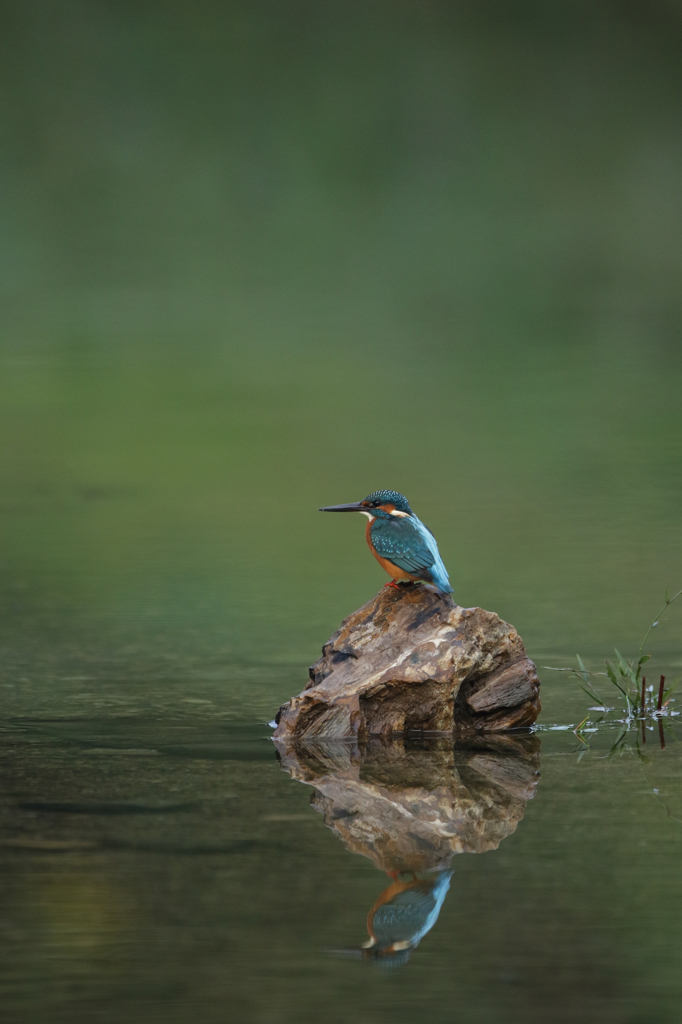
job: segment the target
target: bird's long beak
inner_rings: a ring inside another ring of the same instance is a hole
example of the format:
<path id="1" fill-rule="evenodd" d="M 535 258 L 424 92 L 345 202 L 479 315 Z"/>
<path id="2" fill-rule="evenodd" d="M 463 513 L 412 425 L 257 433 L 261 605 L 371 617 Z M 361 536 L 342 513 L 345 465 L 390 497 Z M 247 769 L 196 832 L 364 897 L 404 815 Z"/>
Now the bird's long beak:
<path id="1" fill-rule="evenodd" d="M 367 507 L 358 502 L 355 503 L 345 504 L 320 508 L 319 511 L 344 512 L 364 512 L 368 511 Z"/>
<path id="2" fill-rule="evenodd" d="M 363 960 L 364 956 L 362 948 L 329 948 L 322 951 L 328 955 L 344 959 Z"/>

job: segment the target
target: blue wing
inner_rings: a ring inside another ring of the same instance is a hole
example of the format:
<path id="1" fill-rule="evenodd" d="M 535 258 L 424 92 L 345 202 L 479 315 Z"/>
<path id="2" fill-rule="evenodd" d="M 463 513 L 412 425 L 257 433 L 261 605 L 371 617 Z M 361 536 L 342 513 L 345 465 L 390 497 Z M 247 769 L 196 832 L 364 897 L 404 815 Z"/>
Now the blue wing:
<path id="1" fill-rule="evenodd" d="M 452 592 L 447 573 L 440 557 L 435 538 L 415 515 L 389 519 L 376 518 L 371 527 L 371 541 L 378 554 L 413 576 L 433 583 L 446 594 Z"/>
<path id="2" fill-rule="evenodd" d="M 450 584 L 448 573 L 441 558 L 435 538 L 429 529 L 413 514 L 411 518 L 433 556 L 434 561 L 431 570 L 431 575 L 438 588 L 445 593 L 452 593 L 453 589 Z"/>

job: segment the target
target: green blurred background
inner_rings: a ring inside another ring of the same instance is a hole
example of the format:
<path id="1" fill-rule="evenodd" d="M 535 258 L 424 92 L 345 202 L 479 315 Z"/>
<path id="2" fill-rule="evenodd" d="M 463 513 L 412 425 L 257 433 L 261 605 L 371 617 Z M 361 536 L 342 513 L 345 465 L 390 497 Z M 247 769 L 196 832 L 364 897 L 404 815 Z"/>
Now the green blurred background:
<path id="1" fill-rule="evenodd" d="M 573 682 L 541 668 L 581 655 L 595 668 L 615 644 L 632 655 L 666 592 L 682 587 L 680 516 L 682 493 L 682 4 L 676 0 L 193 0 L 0 0 L 0 861 L 0 996 L 11 1022 L 230 1021 L 491 1022 L 677 1023 L 680 1003 L 682 771 L 673 729 L 664 751 L 649 732 L 647 761 L 607 759 L 614 736 L 605 729 L 580 761 L 571 732 L 544 732 L 540 787 L 516 833 L 485 857 L 460 857 L 443 915 L 403 973 L 389 978 L 321 951 L 365 939 L 364 918 L 386 881 L 369 862 L 346 851 L 309 807 L 309 791 L 279 771 L 263 723 L 305 682 L 307 666 L 343 617 L 370 598 L 387 579 L 366 549 L 360 517 L 324 517 L 315 510 L 387 487 L 403 491 L 436 535 L 460 604 L 492 608 L 518 628 L 542 674 L 543 724 L 579 722 L 588 702 Z M 651 637 L 656 671 L 681 672 L 680 599 Z M 104 815 L 118 801 L 146 801 L 149 815 Z"/>
<path id="2" fill-rule="evenodd" d="M 682 585 L 680 538 L 682 385 L 682 6 L 672 0 L 349 2 L 4 1 L 0 6 L 2 141 L 0 153 L 2 633 L 9 673 L 30 703 L 82 678 L 152 681 L 216 687 L 241 714 L 266 716 L 296 688 L 322 643 L 344 615 L 372 596 L 386 578 L 366 550 L 360 521 L 320 516 L 318 505 L 354 500 L 381 486 L 403 490 L 437 537 L 460 604 L 492 608 L 518 627 L 535 659 L 608 653 L 613 643 L 634 648 L 668 586 Z M 679 634 L 673 614 L 656 639 L 674 655 Z"/>

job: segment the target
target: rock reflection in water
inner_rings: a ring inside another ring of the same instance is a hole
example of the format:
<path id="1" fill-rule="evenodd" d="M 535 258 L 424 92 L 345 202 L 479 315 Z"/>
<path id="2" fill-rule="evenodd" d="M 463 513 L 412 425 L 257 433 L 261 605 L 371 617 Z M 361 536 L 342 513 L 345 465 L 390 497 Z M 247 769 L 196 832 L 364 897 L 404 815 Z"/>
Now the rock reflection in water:
<path id="1" fill-rule="evenodd" d="M 395 967 L 407 961 L 411 952 L 435 923 L 451 882 L 450 864 L 455 854 L 484 852 L 496 849 L 502 840 L 513 833 L 538 785 L 540 740 L 534 735 L 506 735 L 480 737 L 460 744 L 445 738 L 396 739 L 369 743 L 364 747 L 323 742 L 277 746 L 282 766 L 295 779 L 315 788 L 310 802 L 351 852 L 364 855 L 391 878 L 391 884 L 379 895 L 367 918 L 368 941 L 356 949 L 336 950 L 337 954 Z"/>

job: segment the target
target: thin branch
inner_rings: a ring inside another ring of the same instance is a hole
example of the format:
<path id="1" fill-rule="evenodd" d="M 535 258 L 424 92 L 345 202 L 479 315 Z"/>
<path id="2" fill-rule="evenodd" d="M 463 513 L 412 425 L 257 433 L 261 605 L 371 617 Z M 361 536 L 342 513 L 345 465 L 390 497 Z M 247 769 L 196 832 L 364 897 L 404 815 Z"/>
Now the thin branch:
<path id="1" fill-rule="evenodd" d="M 668 598 L 666 593 L 666 600 L 664 605 L 650 626 L 639 648 L 639 652 L 640 656 L 646 643 L 653 629 L 657 626 L 661 616 L 672 603 L 682 594 L 682 590 L 679 590 L 672 598 Z"/>

